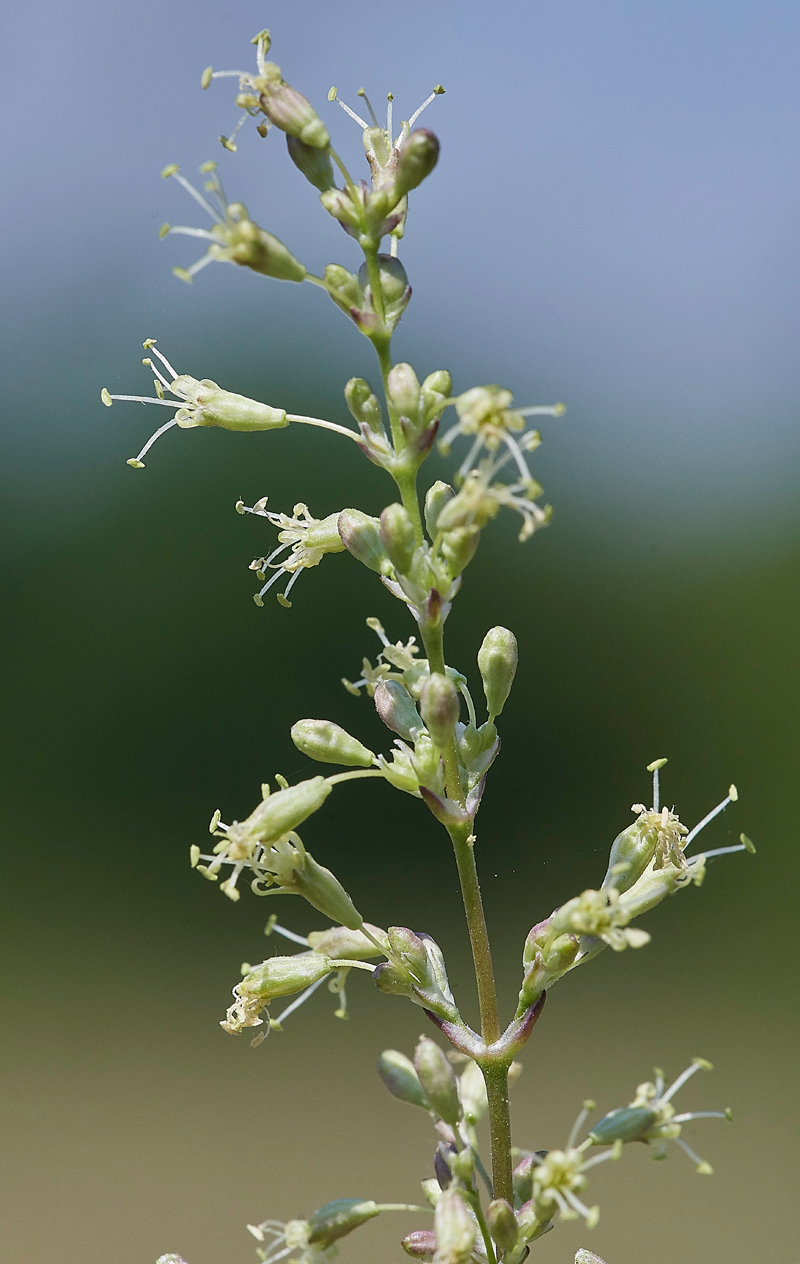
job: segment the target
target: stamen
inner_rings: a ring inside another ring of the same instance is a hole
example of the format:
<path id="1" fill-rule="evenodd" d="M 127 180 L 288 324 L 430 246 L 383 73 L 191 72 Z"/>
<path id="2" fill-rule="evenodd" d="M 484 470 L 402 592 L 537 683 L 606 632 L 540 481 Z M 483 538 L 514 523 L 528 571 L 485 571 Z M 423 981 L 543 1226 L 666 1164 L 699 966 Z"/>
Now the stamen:
<path id="1" fill-rule="evenodd" d="M 743 844 L 739 844 L 728 847 L 716 849 L 703 853 L 698 854 L 693 860 L 697 861 L 702 859 L 705 860 L 721 855 L 742 851 L 749 851 L 752 849 Z"/>
<path id="2" fill-rule="evenodd" d="M 700 1111 L 698 1112 L 689 1112 L 673 1116 L 671 1123 L 681 1123 L 700 1118 L 716 1118 L 729 1119 L 729 1115 L 724 1112 L 710 1111 Z"/>
<path id="3" fill-rule="evenodd" d="M 364 89 L 360 88 L 357 93 L 365 102 L 369 111 L 373 124 L 376 128 L 380 127 L 377 117 L 369 99 Z"/>
<path id="4" fill-rule="evenodd" d="M 435 98 L 438 95 L 444 94 L 445 90 L 443 86 L 438 84 L 422 104 L 412 115 L 408 122 L 409 128 L 411 128 L 416 120 L 427 107 Z"/>
<path id="5" fill-rule="evenodd" d="M 263 605 L 263 596 L 267 591 L 280 577 L 284 572 L 282 568 L 276 570 L 274 575 L 266 582 L 262 588 L 254 597 L 255 604 L 260 606 Z"/>
<path id="6" fill-rule="evenodd" d="M 458 473 L 459 477 L 464 478 L 471 469 L 474 461 L 483 443 L 483 435 L 479 433 L 476 437 L 466 457 L 459 468 Z M 447 444 L 448 434 L 443 442 Z M 452 430 L 450 434 L 455 433 Z M 457 426 L 454 430 L 458 430 Z"/>
<path id="7" fill-rule="evenodd" d="M 523 456 L 516 442 L 508 431 L 503 431 L 503 439 L 512 455 L 521 475 L 523 481 L 527 483 L 531 481 L 531 475 Z"/>
<path id="8" fill-rule="evenodd" d="M 574 1209 L 578 1211 L 588 1222 L 592 1214 L 591 1212 L 575 1194 L 572 1190 L 565 1190 L 565 1197 Z"/>
<path id="9" fill-rule="evenodd" d="M 144 344 L 146 349 L 152 350 L 153 354 L 160 360 L 167 370 L 172 376 L 173 381 L 179 376 L 170 363 L 155 345 L 155 340 L 149 340 Z"/>
<path id="10" fill-rule="evenodd" d="M 329 92 L 328 97 L 329 101 L 336 101 L 347 114 L 360 126 L 362 130 L 367 130 L 370 125 L 366 122 L 339 98 L 336 88 L 332 87 Z"/>
<path id="11" fill-rule="evenodd" d="M 152 362 L 149 358 L 144 358 L 142 362 L 146 367 L 150 368 L 157 380 L 154 384 L 155 389 L 159 392 L 159 386 L 171 390 L 171 385 L 156 366 Z"/>
<path id="12" fill-rule="evenodd" d="M 303 1004 L 317 989 L 325 980 L 329 976 L 324 976 L 312 984 L 304 991 L 285 1009 L 278 1015 L 276 1019 L 270 1021 L 271 1026 L 279 1025 L 286 1018 Z"/>
<path id="13" fill-rule="evenodd" d="M 218 242 L 218 238 L 213 235 L 211 231 L 185 226 L 171 226 L 165 236 L 174 234 L 185 235 L 214 242 Z"/>
<path id="14" fill-rule="evenodd" d="M 221 134 L 219 139 L 224 148 L 231 152 L 236 152 L 237 148 L 234 142 L 234 137 L 237 135 L 245 121 L 252 115 L 245 110 L 228 138 Z"/>
<path id="15" fill-rule="evenodd" d="M 207 253 L 198 260 L 187 269 L 176 267 L 172 269 L 173 274 L 180 279 L 190 282 L 197 273 L 211 263 L 215 261 L 212 255 Z"/>
<path id="16" fill-rule="evenodd" d="M 130 459 L 126 462 L 134 468 L 145 468 L 142 459 L 158 438 L 168 430 L 177 424 L 176 420 L 173 418 L 154 433 L 147 442 L 136 458 Z"/>
<path id="17" fill-rule="evenodd" d="M 712 1170 L 711 1166 L 708 1162 L 701 1159 L 681 1137 L 671 1139 L 690 1157 L 696 1167 L 697 1171 L 703 1174 L 712 1174 Z"/>
<path id="18" fill-rule="evenodd" d="M 695 1060 L 673 1083 L 664 1095 L 660 1099 L 661 1104 L 668 1103 L 678 1090 L 701 1068 L 707 1069 L 710 1065 L 702 1061 Z"/>
<path id="19" fill-rule="evenodd" d="M 392 92 L 387 95 L 387 116 L 386 129 L 389 140 L 391 143 L 393 123 L 393 102 L 394 98 Z M 393 243 L 396 243 L 396 239 L 393 238 Z"/>
<path id="20" fill-rule="evenodd" d="M 112 400 L 135 402 L 140 402 L 144 404 L 156 404 L 170 407 L 174 409 L 179 406 L 173 401 L 149 397 L 144 397 L 138 396 L 113 394 L 108 396 Z"/>
<path id="21" fill-rule="evenodd" d="M 224 223 L 222 217 L 215 211 L 207 200 L 191 185 L 189 181 L 178 172 L 173 172 L 171 177 L 178 181 L 185 189 L 211 217 L 213 219 L 220 224 Z"/>
<path id="22" fill-rule="evenodd" d="M 276 932 L 291 941 L 301 945 L 307 948 L 310 945 L 308 939 L 293 932 L 275 922 L 271 925 L 269 933 Z"/>
<path id="23" fill-rule="evenodd" d="M 300 567 L 295 570 L 290 579 L 283 594 L 278 594 L 280 604 L 285 604 L 287 607 L 292 605 L 288 600 L 288 595 L 294 585 L 297 581 L 304 568 Z"/>
<path id="24" fill-rule="evenodd" d="M 392 234 L 390 241 L 390 256 L 393 258 L 397 258 L 398 250 L 398 238 Z"/>
<path id="25" fill-rule="evenodd" d="M 216 71 L 211 74 L 211 80 L 224 77 L 236 77 L 242 79 L 248 80 L 252 77 L 249 72 L 244 72 L 232 70 L 227 71 Z"/>
<path id="26" fill-rule="evenodd" d="M 738 798 L 735 788 L 732 785 L 733 794 L 730 793 L 690 831 L 683 846 L 684 853 L 690 844 L 699 832 L 730 804 Z"/>
<path id="27" fill-rule="evenodd" d="M 647 766 L 647 770 L 653 774 L 653 812 L 656 813 L 660 810 L 660 799 L 659 776 L 660 769 L 668 762 L 666 758 L 662 758 L 653 761 Z"/>
<path id="28" fill-rule="evenodd" d="M 555 417 L 563 415 L 566 410 L 566 406 L 562 402 L 552 406 L 531 406 L 515 409 L 521 416 L 547 415 Z"/>
<path id="29" fill-rule="evenodd" d="M 590 1100 L 583 1103 L 583 1107 L 576 1120 L 571 1131 L 567 1145 L 567 1149 L 573 1149 L 584 1124 L 591 1110 L 595 1109 L 596 1104 Z"/>
<path id="30" fill-rule="evenodd" d="M 469 691 L 465 683 L 460 683 L 458 687 L 464 697 L 467 706 L 470 722 L 473 727 L 477 727 L 476 713 L 473 701 Z"/>
<path id="31" fill-rule="evenodd" d="M 369 617 L 366 621 L 368 628 L 376 633 L 381 641 L 384 647 L 389 647 L 390 643 L 383 627 L 379 620 L 374 617 Z"/>

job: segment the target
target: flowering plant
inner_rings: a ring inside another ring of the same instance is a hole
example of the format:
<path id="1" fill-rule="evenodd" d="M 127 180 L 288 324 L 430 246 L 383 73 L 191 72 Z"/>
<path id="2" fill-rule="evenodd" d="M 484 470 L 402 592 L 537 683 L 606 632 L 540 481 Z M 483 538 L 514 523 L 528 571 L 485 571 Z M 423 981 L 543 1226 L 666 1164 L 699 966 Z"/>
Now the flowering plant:
<path id="1" fill-rule="evenodd" d="M 516 675 L 517 647 L 513 631 L 497 626 L 487 630 L 476 661 L 486 708 L 476 706 L 467 674 L 446 660 L 444 628 L 484 529 L 503 508 L 519 514 L 523 542 L 551 520 L 529 462 L 542 439 L 531 418 L 560 416 L 562 404 L 516 407 L 508 389 L 480 384 L 455 393 L 447 370 L 432 372 L 421 383 L 411 365 L 392 361 L 392 336 L 412 294 L 397 248 L 406 230 L 410 195 L 436 168 L 440 143 L 430 130 L 413 125 L 442 89 L 441 84 L 395 134 L 391 93 L 384 126 L 362 90 L 369 121 L 329 94 L 361 128 L 371 179 L 355 181 L 332 145 L 329 130 L 309 101 L 286 82 L 270 54 L 269 31 L 255 36 L 256 71 L 204 71 L 202 87 L 227 76 L 237 80 L 241 120 L 222 146 L 233 153 L 241 125 L 254 118 L 262 138 L 273 128 L 285 133 L 289 156 L 364 255 L 357 272 L 332 263 L 314 276 L 277 237 L 257 224 L 241 202 L 229 202 L 214 162 L 203 164 L 204 192 L 196 190 L 172 164 L 161 174 L 180 183 L 210 218 L 210 228 L 162 226 L 161 235 L 184 234 L 208 243 L 199 261 L 174 273 L 188 283 L 210 262 L 230 262 L 272 278 L 320 287 L 374 346 L 380 370 L 382 402 L 367 380 L 352 377 L 344 393 L 355 427 L 301 415 L 230 392 L 212 381 L 177 372 L 153 339 L 146 339 L 144 364 L 153 374 L 153 396 L 101 394 L 104 404 L 130 399 L 173 410 L 129 464 L 140 470 L 154 441 L 172 427 L 265 431 L 297 424 L 327 429 L 353 443 L 394 482 L 394 497 L 377 518 L 348 505 L 320 520 L 302 503 L 289 513 L 267 509 L 268 497 L 235 507 L 277 529 L 277 544 L 251 563 L 260 583 L 257 606 L 273 586 L 284 608 L 297 579 L 331 553 L 347 552 L 408 610 L 415 634 L 393 642 L 377 619 L 366 619 L 382 648 L 344 688 L 370 699 L 393 739 L 378 753 L 330 719 L 308 718 L 293 724 L 291 741 L 309 759 L 341 770 L 291 784 L 278 776 L 246 818 L 226 824 L 214 813 L 208 852 L 192 845 L 191 866 L 235 902 L 246 879 L 254 896 L 298 895 L 328 920 L 330 928 L 299 936 L 270 917 L 266 933 L 280 935 L 299 949 L 244 968 L 221 1027 L 232 1035 L 253 1027 L 257 1046 L 327 981 L 341 1018 L 347 1013 L 346 984 L 352 970 L 369 972 L 378 990 L 420 1006 L 439 1040 L 421 1036 L 412 1056 L 386 1049 L 378 1072 L 392 1096 L 427 1113 L 436 1134 L 432 1175 L 423 1180 L 420 1207 L 343 1197 L 310 1213 L 307 1220 L 265 1220 L 249 1226 L 264 1264 L 287 1258 L 305 1264 L 332 1252 L 337 1241 L 384 1211 L 403 1209 L 433 1216 L 401 1242 L 409 1256 L 442 1264 L 519 1264 L 558 1220 L 582 1218 L 591 1229 L 600 1212 L 584 1198 L 592 1167 L 619 1157 L 628 1142 L 643 1142 L 660 1158 L 670 1140 L 685 1151 L 701 1174 L 712 1170 L 681 1137 L 682 1123 L 702 1116 L 730 1118 L 730 1111 L 675 1112 L 672 1099 L 690 1075 L 711 1065 L 698 1057 L 669 1085 L 661 1071 L 637 1089 L 629 1105 L 613 1109 L 587 1130 L 594 1103 L 585 1102 L 563 1149 L 512 1148 L 508 1088 L 554 984 L 605 950 L 639 949 L 651 939 L 637 920 L 667 897 L 703 881 L 709 860 L 724 853 L 755 849 L 744 834 L 738 845 L 689 855 L 690 845 L 709 822 L 738 798 L 735 787 L 690 831 L 660 799 L 661 758 L 651 762 L 652 805 L 633 804 L 635 819 L 614 839 L 601 883 L 568 900 L 530 930 L 523 947 L 516 1012 L 501 1019 L 478 875 L 477 815 L 500 744 L 498 727 Z M 457 869 L 475 968 L 480 1022 L 471 1026 L 454 1000 L 442 951 L 429 932 L 367 922 L 333 872 L 309 853 L 297 832 L 340 783 L 369 778 L 417 799 L 449 837 Z M 443 453 L 466 440 L 451 484 L 435 480 L 420 497 L 419 474 L 437 439 Z M 484 1160 L 478 1126 L 488 1119 L 490 1157 Z M 440 434 L 442 418 L 451 407 L 457 420 Z M 180 1264 L 181 1256 L 168 1255 L 159 1264 Z M 273 1002 L 294 997 L 276 1014 Z M 599 1259 L 583 1249 L 576 1260 Z"/>

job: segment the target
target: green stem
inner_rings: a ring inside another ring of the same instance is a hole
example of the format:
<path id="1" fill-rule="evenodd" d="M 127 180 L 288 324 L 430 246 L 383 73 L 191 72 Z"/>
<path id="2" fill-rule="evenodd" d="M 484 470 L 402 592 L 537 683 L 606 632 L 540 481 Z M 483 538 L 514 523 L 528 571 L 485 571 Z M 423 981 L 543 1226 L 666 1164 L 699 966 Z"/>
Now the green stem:
<path id="1" fill-rule="evenodd" d="M 380 365 L 387 409 L 395 454 L 399 456 L 405 445 L 405 441 L 397 412 L 392 403 L 388 388 L 388 376 L 392 366 L 390 346 L 390 339 L 372 339 Z M 424 539 L 423 528 L 416 486 L 416 470 L 401 472 L 390 470 L 400 493 L 402 503 L 411 518 L 417 545 L 421 545 Z M 369 282 L 373 285 L 371 274 Z M 377 255 L 375 261 L 377 269 Z M 369 266 L 369 254 L 367 260 Z"/>

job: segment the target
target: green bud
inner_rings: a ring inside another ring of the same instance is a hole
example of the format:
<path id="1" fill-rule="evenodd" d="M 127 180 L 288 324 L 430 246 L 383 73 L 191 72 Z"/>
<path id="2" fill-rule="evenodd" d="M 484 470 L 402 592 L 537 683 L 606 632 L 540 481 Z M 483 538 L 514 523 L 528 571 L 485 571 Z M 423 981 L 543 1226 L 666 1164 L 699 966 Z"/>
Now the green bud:
<path id="1" fill-rule="evenodd" d="M 386 1050 L 379 1057 L 377 1067 L 381 1079 L 391 1094 L 400 1100 L 426 1109 L 430 1108 L 426 1097 L 413 1063 L 403 1054 L 395 1050 Z"/>
<path id="2" fill-rule="evenodd" d="M 460 703 L 458 694 L 450 678 L 440 673 L 432 673 L 425 682 L 422 689 L 420 701 L 421 716 L 435 746 L 443 750 L 452 740 L 460 713 Z"/>
<path id="3" fill-rule="evenodd" d="M 380 1209 L 374 1201 L 342 1198 L 333 1200 L 314 1212 L 307 1222 L 308 1230 L 308 1243 L 326 1251 L 336 1241 L 369 1220 L 380 1214 Z"/>
<path id="4" fill-rule="evenodd" d="M 475 525 L 458 527 L 447 533 L 442 540 L 442 552 L 450 573 L 453 578 L 461 574 L 474 556 L 480 541 L 480 529 Z"/>
<path id="5" fill-rule="evenodd" d="M 413 525 L 410 516 L 404 506 L 398 503 L 392 503 L 382 511 L 380 522 L 381 537 L 390 559 L 397 572 L 405 575 L 410 568 L 416 544 Z"/>
<path id="6" fill-rule="evenodd" d="M 323 277 L 328 292 L 333 300 L 346 314 L 350 315 L 353 308 L 360 308 L 364 301 L 363 289 L 357 276 L 338 264 L 328 264 L 324 270 Z"/>
<path id="7" fill-rule="evenodd" d="M 309 853 L 305 852 L 304 862 L 301 868 L 296 871 L 293 883 L 288 887 L 307 900 L 310 904 L 332 920 L 352 930 L 357 930 L 363 925 L 363 919 L 345 890 L 330 870 L 316 862 Z"/>
<path id="8" fill-rule="evenodd" d="M 643 1107 L 627 1107 L 612 1111 L 597 1123 L 588 1134 L 593 1144 L 600 1145 L 610 1145 L 617 1141 L 628 1142 L 635 1141 L 656 1122 L 656 1112 Z"/>
<path id="9" fill-rule="evenodd" d="M 432 1110 L 446 1123 L 453 1127 L 457 1126 L 462 1114 L 455 1074 L 442 1049 L 432 1040 L 426 1036 L 421 1036 L 417 1045 L 414 1057 L 414 1065 L 422 1088 Z"/>
<path id="10" fill-rule="evenodd" d="M 410 296 L 410 289 L 407 274 L 400 260 L 388 254 L 379 253 L 377 257 L 379 266 L 380 286 L 388 314 L 388 309 L 396 309 L 398 305 L 402 303 L 402 310 L 406 307 Z M 370 282 L 366 264 L 362 264 L 359 270 L 359 278 L 365 291 Z"/>
<path id="11" fill-rule="evenodd" d="M 381 406 L 368 382 L 362 378 L 351 378 L 346 385 L 344 391 L 346 401 L 351 414 L 359 425 L 365 425 L 374 432 L 379 433 L 383 430 Z"/>
<path id="12" fill-rule="evenodd" d="M 424 941 L 407 927 L 388 927 L 388 941 L 390 953 L 393 960 L 399 964 L 410 969 L 418 980 L 424 978 L 428 970 L 428 957 Z"/>
<path id="13" fill-rule="evenodd" d="M 426 528 L 431 539 L 435 539 L 438 519 L 443 508 L 455 495 L 454 489 L 448 484 L 438 479 L 428 490 L 425 497 L 425 516 Z"/>
<path id="14" fill-rule="evenodd" d="M 347 190 L 341 190 L 335 187 L 324 191 L 320 195 L 320 202 L 330 215 L 344 225 L 347 231 L 355 230 L 351 235 L 357 235 L 362 227 L 362 217 L 359 205 Z"/>
<path id="15" fill-rule="evenodd" d="M 478 1123 L 488 1110 L 488 1097 L 485 1083 L 482 1072 L 476 1062 L 470 1060 L 459 1078 L 459 1093 L 466 1122 L 471 1125 Z"/>
<path id="16" fill-rule="evenodd" d="M 475 1162 L 474 1155 L 470 1147 L 466 1147 L 452 1156 L 451 1165 L 451 1169 L 454 1176 L 461 1181 L 465 1186 L 469 1187 L 472 1182 L 475 1170 Z"/>
<path id="17" fill-rule="evenodd" d="M 356 960 L 367 959 L 384 953 L 387 940 L 386 932 L 370 923 L 363 923 L 363 930 L 350 930 L 343 926 L 336 926 L 320 932 L 310 932 L 307 937 L 310 948 L 315 952 L 327 956 L 333 960 Z M 366 936 L 365 929 L 385 947 L 379 948 Z"/>
<path id="18" fill-rule="evenodd" d="M 434 1222 L 437 1246 L 436 1255 L 437 1264 L 469 1264 L 476 1237 L 476 1224 L 456 1186 L 452 1185 L 443 1191 L 434 1211 Z"/>
<path id="19" fill-rule="evenodd" d="M 658 828 L 646 820 L 638 820 L 618 835 L 611 847 L 608 870 L 602 884 L 603 888 L 614 887 L 618 892 L 622 893 L 630 889 L 644 872 L 654 855 L 658 840 Z"/>
<path id="20" fill-rule="evenodd" d="M 513 1210 L 506 1199 L 494 1199 L 487 1208 L 486 1217 L 492 1237 L 502 1252 L 511 1251 L 516 1245 L 519 1234 L 519 1230 Z"/>
<path id="21" fill-rule="evenodd" d="M 380 574 L 388 575 L 391 571 L 391 563 L 381 537 L 380 521 L 354 509 L 344 509 L 338 517 L 338 529 L 340 537 L 347 549 L 354 557 L 371 570 Z"/>
<path id="22" fill-rule="evenodd" d="M 287 133 L 287 146 L 290 157 L 297 167 L 311 184 L 322 192 L 335 187 L 334 173 L 329 150 L 309 145 L 296 136 Z"/>
<path id="23" fill-rule="evenodd" d="M 332 721 L 305 719 L 297 722 L 292 726 L 291 737 L 294 744 L 302 753 L 319 762 L 357 767 L 371 767 L 375 756 L 360 742 Z"/>
<path id="24" fill-rule="evenodd" d="M 418 419 L 420 400 L 420 385 L 413 368 L 408 363 L 400 363 L 393 366 L 387 377 L 387 392 L 390 401 L 399 415 L 403 415 L 413 423 L 417 423 Z"/>
<path id="25" fill-rule="evenodd" d="M 423 730 L 423 725 L 413 700 L 401 682 L 392 679 L 379 682 L 374 694 L 374 701 L 377 712 L 388 728 L 406 740 L 413 741 Z"/>
<path id="26" fill-rule="evenodd" d="M 427 376 L 421 385 L 421 398 L 424 414 L 424 420 L 427 424 L 440 414 L 451 392 L 451 374 L 445 370 L 438 370 Z"/>
<path id="27" fill-rule="evenodd" d="M 400 148 L 396 165 L 394 183 L 396 192 L 401 196 L 415 188 L 432 172 L 438 160 L 440 147 L 437 137 L 428 129 L 420 128 L 410 134 Z"/>
<path id="28" fill-rule="evenodd" d="M 381 963 L 374 969 L 372 977 L 377 987 L 382 993 L 390 995 L 399 995 L 413 999 L 413 982 L 408 972 L 389 963 Z"/>
<path id="29" fill-rule="evenodd" d="M 327 149 L 330 144 L 330 136 L 326 128 L 306 97 L 286 83 L 282 77 L 280 69 L 275 63 L 267 63 L 258 82 L 261 108 L 270 121 L 281 130 L 299 139 L 309 146 L 319 149 Z"/>
<path id="30" fill-rule="evenodd" d="M 299 992 L 331 973 L 332 965 L 328 958 L 314 954 L 297 954 L 290 956 L 275 956 L 250 969 L 238 987 L 239 992 L 265 1001 Z"/>
<path id="31" fill-rule="evenodd" d="M 492 721 L 501 714 L 510 693 L 517 667 L 518 659 L 517 643 L 513 633 L 498 625 L 486 634 L 478 654 L 478 664 L 483 683 L 489 716 Z"/>
<path id="32" fill-rule="evenodd" d="M 322 776 L 317 776 L 281 790 L 266 797 L 246 821 L 239 826 L 239 832 L 263 844 L 267 844 L 296 829 L 299 825 L 320 808 L 333 789 Z"/>
<path id="33" fill-rule="evenodd" d="M 531 1199 L 533 1191 L 533 1171 L 540 1161 L 538 1155 L 526 1155 L 515 1168 L 512 1175 L 513 1187 L 515 1197 L 522 1205 Z"/>

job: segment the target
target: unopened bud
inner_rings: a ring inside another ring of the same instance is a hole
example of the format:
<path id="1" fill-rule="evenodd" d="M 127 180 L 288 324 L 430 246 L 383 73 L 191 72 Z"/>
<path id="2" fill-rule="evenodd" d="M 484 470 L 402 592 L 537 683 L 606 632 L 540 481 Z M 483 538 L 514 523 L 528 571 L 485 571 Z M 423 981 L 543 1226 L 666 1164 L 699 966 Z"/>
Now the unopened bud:
<path id="1" fill-rule="evenodd" d="M 476 525 L 458 527 L 447 533 L 442 540 L 442 552 L 451 575 L 455 577 L 461 574 L 474 556 L 480 541 L 480 530 Z"/>
<path id="2" fill-rule="evenodd" d="M 442 1049 L 432 1040 L 426 1036 L 422 1036 L 417 1045 L 414 1057 L 414 1063 L 418 1077 L 430 1106 L 441 1119 L 452 1127 L 457 1125 L 461 1117 L 461 1107 L 455 1074 Z"/>
<path id="3" fill-rule="evenodd" d="M 306 97 L 283 80 L 280 69 L 275 63 L 267 63 L 258 84 L 261 88 L 260 101 L 263 111 L 273 124 L 285 132 L 296 137 L 308 145 L 320 149 L 327 149 L 330 143 L 330 136 L 327 129 Z"/>
<path id="4" fill-rule="evenodd" d="M 424 940 L 407 927 L 388 927 L 388 940 L 391 958 L 399 964 L 410 969 L 418 980 L 424 978 L 428 969 L 428 957 Z"/>
<path id="5" fill-rule="evenodd" d="M 373 972 L 372 977 L 378 989 L 384 994 L 397 995 L 413 998 L 413 981 L 408 971 L 389 963 L 380 963 Z"/>
<path id="6" fill-rule="evenodd" d="M 488 1097 L 485 1083 L 482 1072 L 476 1062 L 470 1060 L 459 1078 L 459 1093 L 466 1122 L 471 1125 L 477 1124 L 488 1110 Z"/>
<path id="7" fill-rule="evenodd" d="M 400 1100 L 427 1109 L 431 1108 L 412 1061 L 396 1050 L 386 1050 L 379 1057 L 377 1067 L 379 1076 L 390 1093 Z"/>
<path id="8" fill-rule="evenodd" d="M 470 1259 L 476 1236 L 476 1225 L 467 1208 L 463 1199 L 455 1186 L 451 1186 L 443 1192 L 435 1208 L 434 1221 L 437 1246 L 434 1258 L 435 1264 L 469 1264 Z"/>
<path id="9" fill-rule="evenodd" d="M 332 789 L 329 783 L 320 775 L 269 795 L 242 825 L 242 829 L 263 844 L 269 843 L 294 830 L 322 806 Z"/>
<path id="10" fill-rule="evenodd" d="M 350 930 L 343 926 L 336 926 L 320 932 L 311 932 L 307 935 L 309 946 L 314 952 L 327 956 L 333 960 L 367 959 L 385 953 L 385 948 L 378 947 L 362 930 Z M 372 924 L 364 923 L 364 930 L 369 931 L 372 937 L 385 945 L 387 936 L 385 932 Z"/>
<path id="11" fill-rule="evenodd" d="M 340 265 L 330 264 L 324 269 L 323 278 L 331 299 L 349 316 L 353 308 L 359 309 L 363 302 L 363 289 L 358 277 Z"/>
<path id="12" fill-rule="evenodd" d="M 603 889 L 613 887 L 621 894 L 629 890 L 643 873 L 652 859 L 658 842 L 658 830 L 656 825 L 646 820 L 638 820 L 617 836 L 610 850 L 608 870 L 602 884 Z"/>
<path id="13" fill-rule="evenodd" d="M 302 753 L 319 762 L 357 767 L 370 767 L 374 760 L 374 754 L 337 724 L 331 721 L 307 719 L 296 722 L 291 729 L 291 737 L 294 744 Z"/>
<path id="14" fill-rule="evenodd" d="M 287 133 L 287 146 L 290 157 L 297 167 L 311 184 L 322 192 L 335 187 L 334 174 L 329 150 L 307 144 L 298 137 Z"/>
<path id="15" fill-rule="evenodd" d="M 424 412 L 424 419 L 426 423 L 430 421 L 440 413 L 451 392 L 451 374 L 445 370 L 437 370 L 427 376 L 421 385 L 421 400 Z"/>
<path id="16" fill-rule="evenodd" d="M 494 1199 L 488 1206 L 486 1216 L 491 1235 L 501 1252 L 510 1251 L 516 1246 L 519 1232 L 514 1212 L 507 1200 L 503 1199 Z"/>
<path id="17" fill-rule="evenodd" d="M 420 711 L 425 725 L 435 746 L 443 750 L 452 740 L 460 712 L 459 696 L 452 681 L 447 676 L 440 673 L 432 673 L 423 684 L 420 700 Z"/>
<path id="18" fill-rule="evenodd" d="M 656 1122 L 656 1112 L 644 1107 L 625 1107 L 610 1112 L 591 1129 L 589 1136 L 593 1144 L 600 1145 L 635 1141 Z"/>
<path id="19" fill-rule="evenodd" d="M 386 726 L 405 740 L 414 741 L 424 727 L 412 698 L 401 682 L 394 680 L 380 681 L 375 691 L 374 701 L 377 712 Z"/>
<path id="20" fill-rule="evenodd" d="M 531 1199 L 533 1191 L 533 1170 L 539 1163 L 539 1155 L 526 1155 L 515 1168 L 512 1175 L 513 1187 L 515 1197 L 522 1205 Z"/>
<path id="21" fill-rule="evenodd" d="M 420 1260 L 427 1264 L 432 1264 L 436 1247 L 436 1237 L 433 1230 L 417 1230 L 410 1233 L 400 1241 L 404 1251 L 413 1258 Z"/>
<path id="22" fill-rule="evenodd" d="M 410 299 L 411 289 L 406 272 L 400 260 L 388 254 L 381 253 L 377 256 L 380 283 L 387 323 L 393 331 Z M 362 264 L 359 270 L 358 276 L 364 291 L 372 289 L 366 264 Z"/>
<path id="23" fill-rule="evenodd" d="M 435 539 L 439 515 L 444 507 L 455 495 L 454 489 L 448 484 L 438 479 L 428 490 L 425 497 L 425 520 L 428 533 L 431 539 Z"/>
<path id="24" fill-rule="evenodd" d="M 403 415 L 415 424 L 418 418 L 420 399 L 420 385 L 412 366 L 406 363 L 400 363 L 393 366 L 387 377 L 387 392 L 390 400 L 399 415 Z"/>
<path id="25" fill-rule="evenodd" d="M 381 535 L 384 545 L 392 563 L 398 573 L 406 574 L 410 568 L 413 555 L 416 545 L 413 525 L 410 516 L 404 506 L 398 503 L 393 503 L 386 507 L 381 514 Z"/>
<path id="26" fill-rule="evenodd" d="M 332 966 L 328 958 L 315 954 L 298 954 L 290 956 L 276 956 L 250 969 L 238 986 L 239 993 L 265 1000 L 288 995 L 301 991 L 331 973 Z"/>
<path id="27" fill-rule="evenodd" d="M 411 133 L 403 143 L 399 151 L 395 173 L 395 189 L 401 197 L 418 186 L 433 170 L 438 160 L 440 147 L 437 137 L 428 129 L 420 128 Z"/>
<path id="28" fill-rule="evenodd" d="M 350 378 L 344 389 L 345 400 L 352 415 L 359 425 L 365 425 L 374 432 L 379 433 L 382 429 L 382 416 L 380 404 L 369 383 L 364 378 Z"/>
<path id="29" fill-rule="evenodd" d="M 348 551 L 359 561 L 373 571 L 382 574 L 391 574 L 391 563 L 382 539 L 379 520 L 354 509 L 344 509 L 338 519 L 339 534 Z"/>
<path id="30" fill-rule="evenodd" d="M 380 1207 L 372 1200 L 366 1200 L 342 1198 L 331 1201 L 313 1213 L 307 1222 L 308 1234 L 308 1244 L 325 1251 L 336 1241 L 380 1213 Z"/>
<path id="31" fill-rule="evenodd" d="M 475 1168 L 475 1161 L 473 1151 L 467 1146 L 453 1156 L 451 1166 L 453 1175 L 461 1181 L 465 1186 L 469 1187 L 473 1179 Z"/>
<path id="32" fill-rule="evenodd" d="M 501 714 L 510 693 L 517 667 L 518 659 L 517 643 L 513 633 L 498 625 L 486 634 L 478 654 L 478 664 L 483 683 L 489 716 L 492 721 Z"/>

